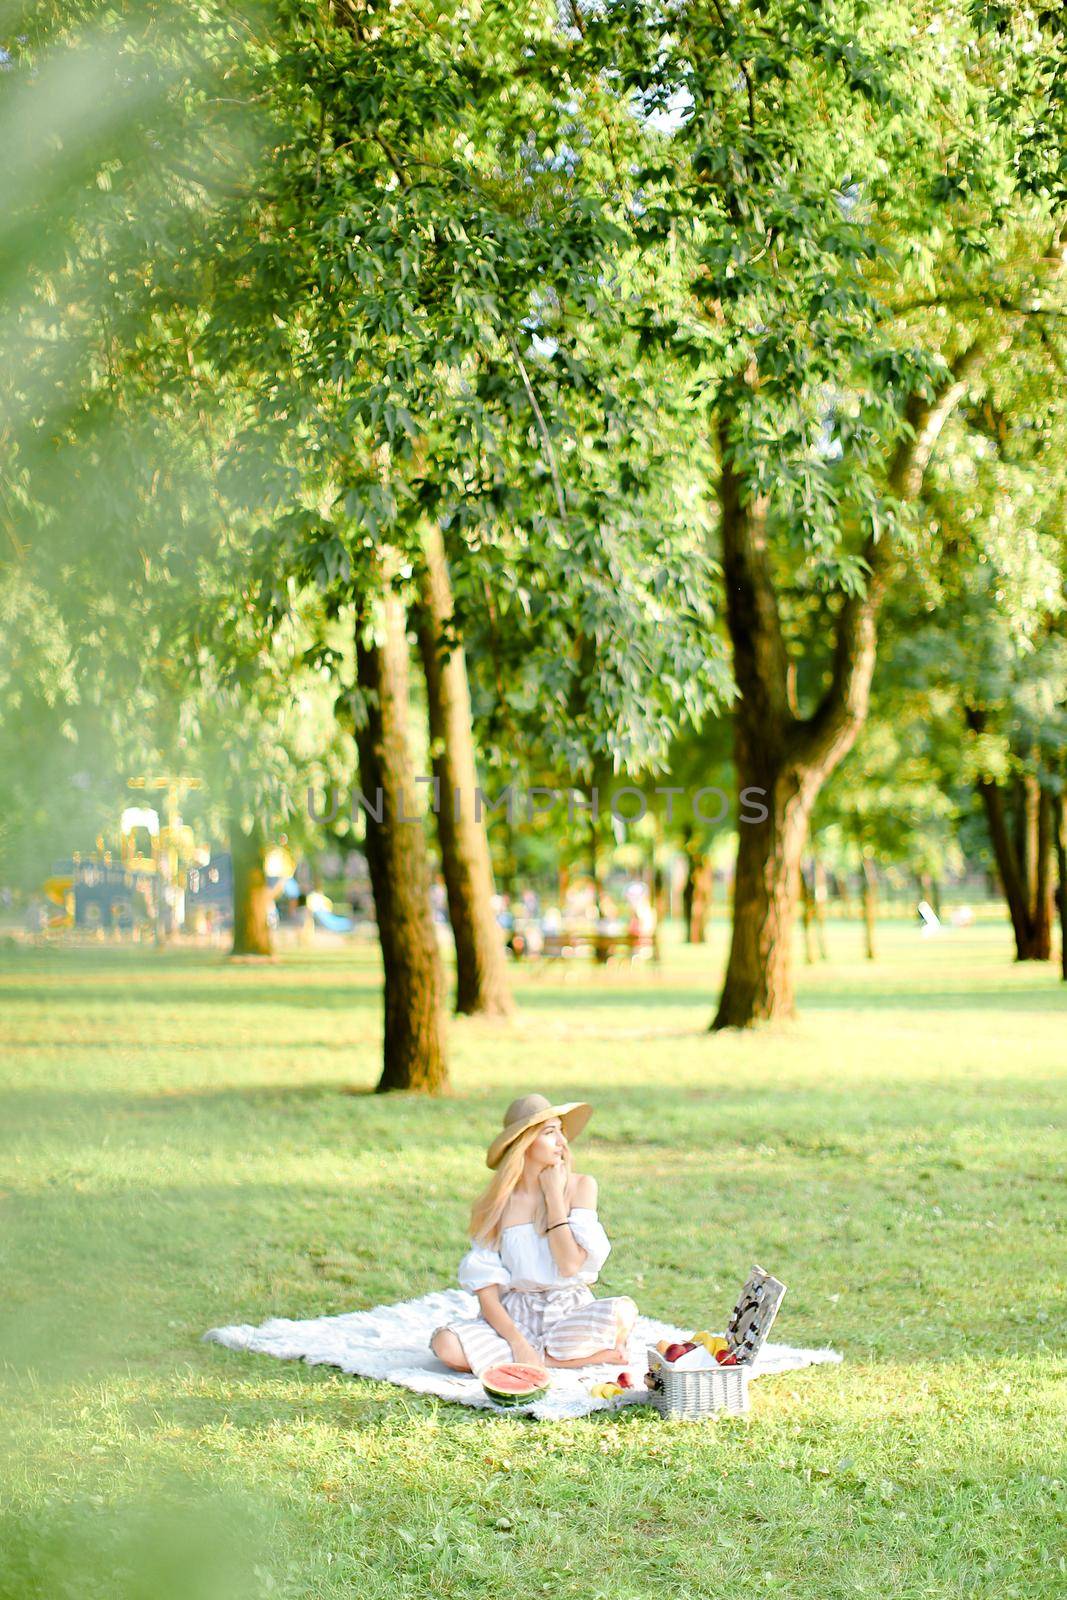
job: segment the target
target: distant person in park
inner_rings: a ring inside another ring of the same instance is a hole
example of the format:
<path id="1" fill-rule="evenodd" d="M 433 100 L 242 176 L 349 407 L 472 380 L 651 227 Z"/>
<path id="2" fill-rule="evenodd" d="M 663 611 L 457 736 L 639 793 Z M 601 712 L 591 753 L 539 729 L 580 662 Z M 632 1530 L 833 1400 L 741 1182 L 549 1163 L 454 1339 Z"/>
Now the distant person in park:
<path id="1" fill-rule="evenodd" d="M 435 923 L 444 926 L 449 922 L 446 887 L 442 878 L 438 877 L 431 886 L 430 895 L 432 916 Z"/>
<path id="2" fill-rule="evenodd" d="M 502 929 L 509 933 L 515 926 L 516 919 L 514 910 L 509 896 L 505 894 L 497 894 L 493 899 L 492 905 L 496 920 Z"/>
<path id="3" fill-rule="evenodd" d="M 607 934 L 620 932 L 623 928 L 622 920 L 619 913 L 619 908 L 611 895 L 605 892 L 600 898 L 597 925 L 598 932 Z"/>
<path id="4" fill-rule="evenodd" d="M 554 1367 L 572 1367 L 627 1360 L 627 1342 L 639 1311 L 630 1297 L 596 1298 L 591 1291 L 611 1247 L 597 1213 L 597 1181 L 574 1172 L 569 1143 L 582 1131 L 593 1109 L 585 1102 L 552 1105 L 542 1094 L 528 1094 L 513 1101 L 505 1111 L 503 1131 L 490 1143 L 485 1162 L 496 1174 L 471 1208 L 471 1247 L 459 1263 L 459 1285 L 478 1296 L 480 1315 L 437 1328 L 429 1348 L 454 1370 L 478 1373 L 495 1364 L 512 1360 Z"/>
<path id="5" fill-rule="evenodd" d="M 627 930 L 632 939 L 647 935 L 651 937 L 656 932 L 656 914 L 648 893 L 647 886 L 643 883 L 631 884 L 626 894 L 630 905 L 630 912 Z"/>
<path id="6" fill-rule="evenodd" d="M 43 933 L 47 925 L 48 916 L 47 909 L 47 902 L 39 896 L 33 894 L 28 902 L 25 915 L 25 921 L 27 930 L 32 939 L 36 939 Z"/>
<path id="7" fill-rule="evenodd" d="M 510 897 L 505 894 L 499 894 L 494 897 L 492 904 L 496 921 L 502 931 L 505 947 L 516 960 L 522 959 L 527 950 L 527 942 L 523 931 L 518 927 L 515 911 Z"/>

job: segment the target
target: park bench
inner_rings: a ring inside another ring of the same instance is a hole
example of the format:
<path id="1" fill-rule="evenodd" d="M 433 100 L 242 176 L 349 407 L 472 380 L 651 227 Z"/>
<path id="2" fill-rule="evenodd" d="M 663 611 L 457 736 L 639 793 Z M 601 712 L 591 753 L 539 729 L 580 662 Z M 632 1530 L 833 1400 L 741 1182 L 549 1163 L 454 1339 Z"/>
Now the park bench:
<path id="1" fill-rule="evenodd" d="M 540 958 L 544 961 L 569 960 L 592 953 L 592 939 L 588 933 L 563 931 L 558 933 L 549 933 L 544 935 Z"/>
<path id="2" fill-rule="evenodd" d="M 606 965 L 614 959 L 628 960 L 631 966 L 639 960 L 648 959 L 658 963 L 659 957 L 658 942 L 653 932 L 627 932 L 613 934 L 596 934 L 594 941 L 594 958 L 598 964 Z"/>
<path id="3" fill-rule="evenodd" d="M 573 930 L 546 934 L 539 958 L 544 963 L 555 961 L 570 961 L 588 956 L 595 965 L 606 966 L 615 961 L 628 961 L 631 966 L 638 960 L 647 959 L 659 962 L 658 943 L 653 933 L 603 933 L 592 930 Z"/>

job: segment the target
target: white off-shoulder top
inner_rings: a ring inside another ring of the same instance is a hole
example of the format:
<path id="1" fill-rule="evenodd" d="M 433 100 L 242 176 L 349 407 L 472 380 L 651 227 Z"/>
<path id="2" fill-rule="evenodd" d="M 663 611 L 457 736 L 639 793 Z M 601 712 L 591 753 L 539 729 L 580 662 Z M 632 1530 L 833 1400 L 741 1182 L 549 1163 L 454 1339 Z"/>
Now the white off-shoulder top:
<path id="1" fill-rule="evenodd" d="M 577 1273 L 569 1278 L 560 1275 L 547 1235 L 538 1234 L 533 1222 L 513 1224 L 502 1231 L 498 1250 L 474 1243 L 459 1263 L 458 1276 L 459 1286 L 471 1292 L 495 1284 L 523 1291 L 541 1289 L 566 1284 L 595 1282 L 612 1247 L 594 1208 L 572 1207 L 567 1219 L 576 1242 L 588 1253 Z"/>

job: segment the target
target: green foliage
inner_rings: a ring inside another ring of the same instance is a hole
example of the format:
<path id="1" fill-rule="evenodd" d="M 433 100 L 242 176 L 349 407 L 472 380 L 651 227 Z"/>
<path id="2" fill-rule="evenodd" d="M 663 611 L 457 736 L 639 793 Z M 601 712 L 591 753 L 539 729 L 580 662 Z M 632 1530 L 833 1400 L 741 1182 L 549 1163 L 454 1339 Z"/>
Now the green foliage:
<path id="1" fill-rule="evenodd" d="M 947 869 L 958 871 L 964 863 L 955 835 L 961 800 L 950 788 L 963 732 L 957 729 L 954 747 L 934 718 L 945 714 L 951 695 L 931 693 L 921 698 L 909 684 L 902 694 L 899 679 L 891 692 L 880 693 L 848 766 L 839 768 L 820 795 L 813 818 L 813 836 L 823 860 L 839 859 L 847 870 L 856 868 L 857 858 L 866 858 L 884 867 L 897 866 L 941 877 Z"/>
<path id="2" fill-rule="evenodd" d="M 1067 441 L 1067 409 L 1062 388 L 1046 393 L 1024 365 L 998 371 L 987 402 L 964 411 L 953 430 L 929 487 L 930 521 L 916 575 L 915 603 L 924 624 L 903 641 L 901 664 L 914 683 L 942 686 L 940 720 L 968 730 L 953 763 L 955 779 L 970 784 L 980 777 L 1003 781 L 1020 772 L 1037 772 L 1046 781 L 1060 782 L 1067 739 L 1067 641 L 1063 629 L 1067 598 L 1067 549 L 1062 461 Z"/>
<path id="3" fill-rule="evenodd" d="M 732 695 L 721 632 L 715 501 L 720 436 L 748 495 L 769 497 L 772 566 L 803 711 L 825 691 L 835 617 L 866 580 L 870 541 L 894 538 L 926 582 L 943 583 L 946 562 L 981 606 L 983 554 L 1004 580 L 988 593 L 1031 633 L 1049 605 L 1035 598 L 1061 537 L 1044 487 L 1041 525 L 1021 509 L 1020 464 L 1001 460 L 995 491 L 968 442 L 961 522 L 978 517 L 998 552 L 900 505 L 894 453 L 909 437 L 909 402 L 944 388 L 952 363 L 973 346 L 986 358 L 969 391 L 1013 420 L 1050 475 L 1064 308 L 1063 22 L 1051 9 L 767 0 L 743 7 L 622 0 L 561 15 L 535 0 L 336 5 L 310 0 L 188 7 L 146 4 L 8 6 L 0 114 L 13 157 L 0 199 L 6 568 L 61 618 L 82 700 L 129 699 L 138 760 L 208 742 L 229 745 L 251 806 L 304 770 L 312 749 L 284 705 L 293 673 L 316 699 L 326 767 L 346 771 L 350 722 L 360 714 L 345 640 L 384 583 L 409 589 L 427 517 L 445 531 L 486 764 L 587 779 L 597 770 L 662 771 L 678 741 Z M 343 728 L 325 737 L 331 695 Z"/>

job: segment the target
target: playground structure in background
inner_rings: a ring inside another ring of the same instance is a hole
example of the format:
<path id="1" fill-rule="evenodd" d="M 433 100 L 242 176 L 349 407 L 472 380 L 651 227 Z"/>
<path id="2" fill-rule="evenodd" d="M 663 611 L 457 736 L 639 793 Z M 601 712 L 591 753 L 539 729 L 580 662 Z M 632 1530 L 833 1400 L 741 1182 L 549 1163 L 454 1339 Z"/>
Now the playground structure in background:
<path id="1" fill-rule="evenodd" d="M 139 938 L 151 933 L 158 944 L 177 933 L 204 936 L 233 926 L 233 877 L 231 856 L 197 844 L 193 828 L 183 822 L 179 809 L 186 793 L 201 786 L 198 779 L 169 776 L 128 779 L 128 787 L 142 795 L 159 794 L 157 805 L 129 805 L 120 813 L 118 852 L 106 849 L 104 835 L 97 836 L 95 851 L 57 862 L 42 888 L 48 906 L 41 931 L 124 934 Z M 274 902 L 270 920 L 320 928 L 332 933 L 349 933 L 355 926 L 354 919 L 335 913 L 327 896 L 305 890 L 297 878 L 297 864 L 284 839 L 269 848 L 265 861 L 267 885 Z"/>
<path id="2" fill-rule="evenodd" d="M 94 853 L 77 853 L 57 865 L 42 887 L 47 901 L 56 909 L 45 919 L 45 931 L 111 932 L 138 935 L 151 930 L 159 943 L 178 930 L 205 931 L 232 919 L 232 871 L 230 857 L 197 845 L 193 829 L 182 821 L 179 808 L 186 793 L 201 786 L 197 779 L 170 776 L 128 779 L 128 787 L 145 795 L 159 793 L 160 807 L 144 804 L 126 806 L 120 816 L 118 853 L 106 849 L 104 835 L 98 836 Z"/>

